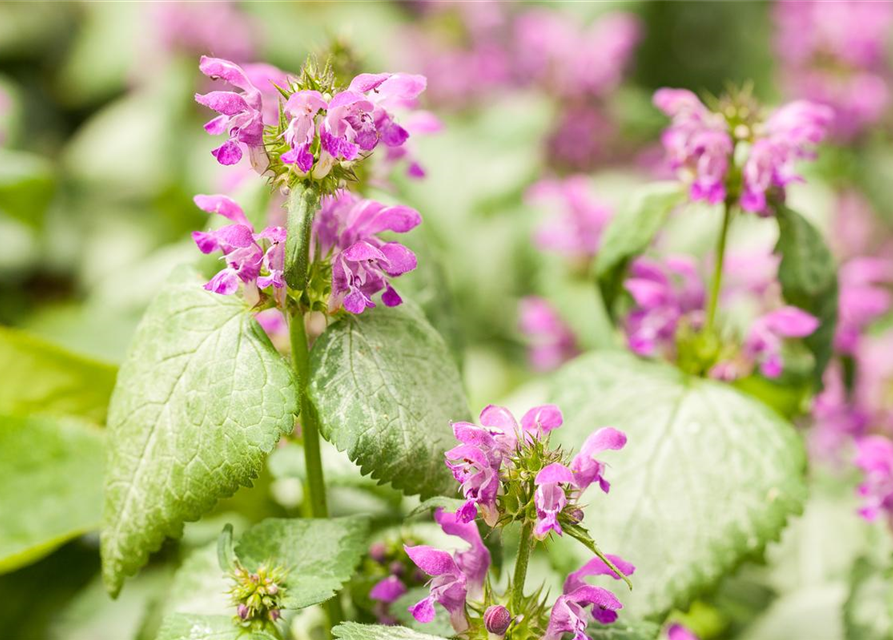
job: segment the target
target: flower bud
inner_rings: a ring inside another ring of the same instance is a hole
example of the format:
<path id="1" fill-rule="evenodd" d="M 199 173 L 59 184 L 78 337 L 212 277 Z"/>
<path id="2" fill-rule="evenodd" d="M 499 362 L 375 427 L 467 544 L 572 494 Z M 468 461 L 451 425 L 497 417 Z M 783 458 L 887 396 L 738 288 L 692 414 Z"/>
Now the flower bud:
<path id="1" fill-rule="evenodd" d="M 393 561 L 389 566 L 389 572 L 393 575 L 398 576 L 402 576 L 405 572 L 405 568 L 403 564 L 398 561 Z"/>
<path id="2" fill-rule="evenodd" d="M 512 620 L 511 615 L 507 608 L 501 605 L 492 605 L 485 610 L 484 619 L 485 629 L 491 634 L 501 638 L 504 636 Z"/>
<path id="3" fill-rule="evenodd" d="M 239 604 L 238 609 L 238 616 L 243 620 L 247 620 L 249 616 L 250 612 L 249 607 L 245 604 Z"/>
<path id="4" fill-rule="evenodd" d="M 369 556 L 376 562 L 382 564 L 386 559 L 386 545 L 382 542 L 374 542 L 369 548 Z"/>

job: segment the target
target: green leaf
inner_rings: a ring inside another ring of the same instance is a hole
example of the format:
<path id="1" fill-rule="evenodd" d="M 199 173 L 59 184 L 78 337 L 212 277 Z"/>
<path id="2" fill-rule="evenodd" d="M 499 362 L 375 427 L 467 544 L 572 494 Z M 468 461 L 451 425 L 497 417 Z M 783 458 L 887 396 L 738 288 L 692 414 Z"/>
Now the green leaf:
<path id="1" fill-rule="evenodd" d="M 249 570 L 254 570 L 262 563 L 269 561 L 288 569 L 287 590 L 284 608 L 299 609 L 329 600 L 350 578 L 367 549 L 368 522 L 365 518 L 353 516 L 333 519 L 267 519 L 247 531 L 241 538 L 235 549 L 236 555 Z"/>
<path id="2" fill-rule="evenodd" d="M 853 568 L 850 583 L 850 591 L 843 608 L 844 625 L 847 640 L 886 640 L 893 636 L 893 586 L 890 581 L 893 576 L 893 568 L 880 566 L 876 561 L 864 557 L 858 559 Z"/>
<path id="3" fill-rule="evenodd" d="M 0 421 L 0 503 L 3 515 L 0 519 L 0 574 L 28 564 L 46 555 L 68 540 L 98 527 L 101 519 L 103 451 L 104 432 L 99 428 L 72 420 L 59 420 L 47 417 L 23 417 L 1 416 Z"/>
<path id="4" fill-rule="evenodd" d="M 456 484 L 444 463 L 444 452 L 456 444 L 449 422 L 469 419 L 469 413 L 458 370 L 443 339 L 431 326 L 416 305 L 406 301 L 401 307 L 371 309 L 358 316 L 347 315 L 326 330 L 312 348 L 309 396 L 318 409 L 321 434 L 361 466 L 363 472 L 408 494 L 434 495 L 456 493 Z"/>
<path id="5" fill-rule="evenodd" d="M 0 149 L 0 211 L 20 221 L 32 226 L 38 227 L 42 224 L 45 213 L 53 197 L 55 186 L 54 172 L 51 163 L 43 157 L 30 153 Z"/>
<path id="6" fill-rule="evenodd" d="M 611 221 L 605 231 L 595 263 L 595 272 L 606 308 L 611 312 L 614 302 L 621 291 L 625 272 L 629 262 L 647 248 L 673 208 L 685 201 L 687 194 L 684 185 L 677 182 L 657 182 L 637 189 L 628 205 L 619 212 Z"/>
<path id="7" fill-rule="evenodd" d="M 234 624 L 233 616 L 185 614 L 175 614 L 165 618 L 156 640 L 276 640 L 275 636 L 262 631 L 250 631 Z"/>
<path id="8" fill-rule="evenodd" d="M 297 405 L 293 374 L 241 300 L 205 291 L 192 270 L 178 271 L 146 310 L 120 371 L 109 410 L 109 458 L 101 545 L 104 579 L 113 596 L 119 592 L 125 577 L 134 574 L 167 537 L 181 536 L 184 521 L 197 520 L 221 498 L 234 494 L 240 485 L 249 485 L 261 470 L 265 456 L 280 438 L 293 429 Z"/>
<path id="9" fill-rule="evenodd" d="M 837 322 L 838 296 L 837 266 L 820 232 L 808 221 L 798 213 L 785 207 L 780 207 L 776 215 L 779 226 L 779 239 L 774 251 L 781 255 L 778 276 L 785 301 L 810 313 L 820 320 L 820 326 L 813 334 L 805 338 L 804 342 L 815 358 L 815 383 L 820 386 L 823 372 L 833 352 L 833 339 Z"/>
<path id="10" fill-rule="evenodd" d="M 216 543 L 211 543 L 192 551 L 177 570 L 170 586 L 163 610 L 164 618 L 176 613 L 195 614 L 233 614 L 235 610 L 227 593 L 232 584 L 219 566 Z"/>
<path id="11" fill-rule="evenodd" d="M 418 632 L 405 627 L 361 624 L 353 622 L 346 622 L 336 626 L 333 630 L 334 637 L 343 640 L 442 640 L 442 637 Z"/>
<path id="12" fill-rule="evenodd" d="M 27 414 L 38 412 L 82 416 L 98 423 L 104 422 L 110 396 L 115 383 L 116 371 L 114 366 L 90 359 L 73 353 L 21 331 L 0 327 L 0 370 L 16 373 L 6 376 L 0 388 L 0 413 Z"/>
<path id="13" fill-rule="evenodd" d="M 617 554 L 637 566 L 633 592 L 623 593 L 624 611 L 635 618 L 658 618 L 675 607 L 685 607 L 692 599 L 778 536 L 788 516 L 801 510 L 806 491 L 803 476 L 805 458 L 802 443 L 790 425 L 769 408 L 724 384 L 687 376 L 672 366 L 644 361 L 620 352 L 594 352 L 576 359 L 559 371 L 554 380 L 552 399 L 563 410 L 566 424 L 553 435 L 565 448 L 579 448 L 586 437 L 600 426 L 611 425 L 627 433 L 629 443 L 623 450 L 602 455 L 608 464 L 611 493 L 589 492 L 589 515 L 583 522 L 604 552 Z"/>

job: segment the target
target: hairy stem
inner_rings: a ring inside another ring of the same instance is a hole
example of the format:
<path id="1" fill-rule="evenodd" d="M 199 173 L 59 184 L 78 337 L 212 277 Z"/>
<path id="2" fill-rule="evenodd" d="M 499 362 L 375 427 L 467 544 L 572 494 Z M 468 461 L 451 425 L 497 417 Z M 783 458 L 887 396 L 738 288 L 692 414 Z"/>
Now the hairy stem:
<path id="1" fill-rule="evenodd" d="M 307 392 L 309 372 L 309 354 L 303 314 L 301 309 L 297 308 L 290 313 L 289 323 L 292 357 L 294 370 L 297 377 L 300 402 L 300 414 L 307 479 L 307 491 L 310 515 L 315 518 L 328 518 L 328 511 L 322 462 L 321 457 L 319 428 L 315 408 L 310 401 Z M 344 619 L 344 615 L 339 593 L 325 604 L 328 621 L 327 637 L 330 637 L 330 630 Z"/>
<path id="2" fill-rule="evenodd" d="M 724 203 L 723 220 L 717 246 L 713 279 L 712 282 L 705 327 L 705 333 L 710 334 L 713 330 L 718 302 L 720 296 L 725 252 L 732 211 L 731 205 L 728 202 Z"/>
<path id="3" fill-rule="evenodd" d="M 511 610 L 512 615 L 517 615 L 522 612 L 524 592 L 524 587 L 530 555 L 535 541 L 533 537 L 533 522 L 525 520 L 521 532 L 521 536 L 512 582 Z"/>

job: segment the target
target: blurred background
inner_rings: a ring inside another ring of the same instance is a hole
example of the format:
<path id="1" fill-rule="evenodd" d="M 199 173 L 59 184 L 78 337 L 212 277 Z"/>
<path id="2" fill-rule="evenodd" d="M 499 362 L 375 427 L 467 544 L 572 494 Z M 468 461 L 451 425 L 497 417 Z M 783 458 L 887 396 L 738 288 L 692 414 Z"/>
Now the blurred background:
<path id="1" fill-rule="evenodd" d="M 767 106 L 816 90 L 804 81 L 808 64 L 844 77 L 850 68 L 804 59 L 802 23 L 769 2 L 438 3 L 421 2 L 201 3 L 3 2 L 0 6 L 0 323 L 108 365 L 120 363 L 141 314 L 174 266 L 186 262 L 214 268 L 194 247 L 189 232 L 207 227 L 207 216 L 191 203 L 196 193 L 228 193 L 244 204 L 264 202 L 266 186 L 243 168 L 219 166 L 209 153 L 219 143 L 201 129 L 210 114 L 192 99 L 210 86 L 197 67 L 204 53 L 243 63 L 265 62 L 296 74 L 309 54 L 334 55 L 341 68 L 354 72 L 408 71 L 428 76 L 423 104 L 442 125 L 411 140 L 415 170 L 398 165 L 386 176 L 366 182 L 362 189 L 378 199 L 398 199 L 419 209 L 424 221 L 409 242 L 422 257 L 419 270 L 400 279 L 401 288 L 422 303 L 461 361 L 472 409 L 503 399 L 537 396 L 542 373 L 578 350 L 617 344 L 593 287 L 581 285 L 578 272 L 558 255 L 538 251 L 532 237 L 560 206 L 531 196 L 531 187 L 543 179 L 580 175 L 606 209 L 616 210 L 636 185 L 670 176 L 659 141 L 666 119 L 650 104 L 654 89 L 671 85 L 717 96 L 730 86 L 747 87 Z M 811 523 L 794 531 L 797 553 L 770 549 L 781 560 L 754 580 L 722 587 L 713 601 L 701 604 L 699 629 L 704 638 L 831 640 L 844 637 L 843 607 L 851 596 L 855 558 L 866 541 L 854 534 L 852 482 L 833 476 L 806 517 Z M 178 553 L 173 546 L 113 605 L 97 582 L 96 536 L 89 535 L 57 549 L 36 563 L 0 575 L 0 637 L 13 639 L 149 639 Z M 856 114 L 840 128 L 790 199 L 827 233 L 841 261 L 857 250 L 885 252 L 893 199 L 893 160 L 885 56 L 872 104 L 848 105 Z M 289 457 L 285 454 L 250 494 L 239 493 L 226 507 L 248 522 L 295 507 Z M 718 218 L 694 214 L 670 228 L 668 243 L 679 250 L 704 255 L 713 239 Z M 571 336 L 565 343 L 546 343 L 524 320 L 525 305 L 543 304 Z M 212 539 L 220 525 L 217 521 L 188 528 L 184 547 Z M 740 243 L 772 247 L 773 237 L 743 228 Z M 372 492 L 361 503 L 385 513 L 394 496 Z M 872 21 L 885 43 L 890 22 Z M 869 94 L 844 89 L 828 101 Z M 12 360 L 2 375 L 15 375 Z"/>

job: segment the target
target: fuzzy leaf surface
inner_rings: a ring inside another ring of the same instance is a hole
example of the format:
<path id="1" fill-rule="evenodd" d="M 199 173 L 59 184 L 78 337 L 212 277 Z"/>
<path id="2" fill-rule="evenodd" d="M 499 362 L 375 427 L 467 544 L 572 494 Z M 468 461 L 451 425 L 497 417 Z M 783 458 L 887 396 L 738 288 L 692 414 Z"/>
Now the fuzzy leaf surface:
<path id="1" fill-rule="evenodd" d="M 612 426 L 625 432 L 629 440 L 624 450 L 602 454 L 611 488 L 609 495 L 591 490 L 584 499 L 588 516 L 583 522 L 603 551 L 619 555 L 635 565 L 634 590 L 619 595 L 631 619 L 658 618 L 676 607 L 685 608 L 692 598 L 707 589 L 746 558 L 759 553 L 766 543 L 777 538 L 790 515 L 801 512 L 806 492 L 804 479 L 805 457 L 802 442 L 790 424 L 766 406 L 724 384 L 690 377 L 669 365 L 645 362 L 623 352 L 594 352 L 570 362 L 556 375 L 551 399 L 562 409 L 566 423 L 552 435 L 563 447 L 578 449 L 588 435 L 601 426 Z"/>
<path id="2" fill-rule="evenodd" d="M 456 493 L 456 484 L 444 463 L 444 453 L 456 444 L 450 424 L 470 417 L 458 370 L 446 344 L 415 304 L 407 302 L 398 307 L 370 309 L 358 316 L 348 315 L 329 327 L 314 346 L 311 353 L 309 395 L 318 410 L 321 434 L 361 466 L 363 472 L 382 482 L 388 482 L 408 495 L 450 495 Z"/>
<path id="3" fill-rule="evenodd" d="M 109 448 L 101 545 L 104 578 L 111 594 L 118 593 L 126 576 L 133 575 L 166 538 L 181 535 L 184 522 L 197 520 L 221 498 L 230 496 L 258 475 L 265 458 L 281 436 L 293 430 L 297 396 L 292 372 L 240 299 L 204 291 L 199 278 L 189 270 L 179 270 L 146 310 L 120 371 L 109 409 Z"/>

